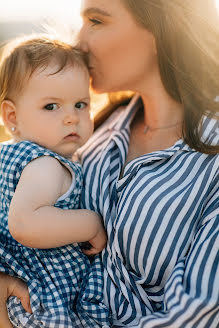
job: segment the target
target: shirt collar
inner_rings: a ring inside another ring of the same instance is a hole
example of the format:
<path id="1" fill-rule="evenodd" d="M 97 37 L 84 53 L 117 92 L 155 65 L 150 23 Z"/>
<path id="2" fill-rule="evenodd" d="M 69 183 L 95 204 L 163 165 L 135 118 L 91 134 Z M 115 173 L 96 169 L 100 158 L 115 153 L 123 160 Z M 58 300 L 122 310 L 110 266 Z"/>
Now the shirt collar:
<path id="1" fill-rule="evenodd" d="M 131 100 L 127 106 L 122 108 L 121 109 L 116 116 L 116 119 L 112 120 L 108 125 L 108 130 L 122 131 L 120 130 L 125 129 L 130 130 L 130 126 L 133 119 L 136 113 L 142 106 L 142 101 L 140 96 L 137 93 Z M 205 116 L 202 123 L 201 127 L 202 131 L 202 141 L 206 141 L 212 145 L 219 145 L 219 121 L 216 119 L 209 118 Z M 172 148 L 173 152 L 178 150 L 189 151 L 197 151 L 186 144 L 183 139 L 179 139 L 172 147 L 168 148 L 168 153 Z"/>
<path id="2" fill-rule="evenodd" d="M 140 97 L 137 93 L 130 101 L 128 105 L 125 108 L 123 107 L 122 106 L 120 112 L 118 107 L 117 112 L 116 118 L 109 123 L 108 126 L 108 130 L 112 130 L 119 131 L 123 129 L 130 129 L 130 127 L 131 123 L 134 118 L 136 113 L 140 108 L 142 106 L 142 102 Z"/>

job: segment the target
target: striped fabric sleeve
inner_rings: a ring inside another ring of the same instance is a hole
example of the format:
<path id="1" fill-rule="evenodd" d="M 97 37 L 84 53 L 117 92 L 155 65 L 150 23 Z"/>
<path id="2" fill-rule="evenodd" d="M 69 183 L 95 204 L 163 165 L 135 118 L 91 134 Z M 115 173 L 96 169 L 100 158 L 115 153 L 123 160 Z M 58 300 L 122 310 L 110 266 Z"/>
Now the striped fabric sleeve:
<path id="1" fill-rule="evenodd" d="M 218 280 L 219 274 L 219 228 L 218 224 L 219 218 L 218 214 L 199 227 L 194 239 L 193 243 L 187 256 L 177 264 L 174 270 L 169 278 L 165 288 L 164 299 L 164 308 L 162 312 L 155 313 L 146 317 L 142 317 L 137 327 L 140 328 L 179 328 L 183 327 L 190 328 L 214 328 L 219 327 L 219 284 Z M 212 210 L 214 211 L 216 207 Z"/>

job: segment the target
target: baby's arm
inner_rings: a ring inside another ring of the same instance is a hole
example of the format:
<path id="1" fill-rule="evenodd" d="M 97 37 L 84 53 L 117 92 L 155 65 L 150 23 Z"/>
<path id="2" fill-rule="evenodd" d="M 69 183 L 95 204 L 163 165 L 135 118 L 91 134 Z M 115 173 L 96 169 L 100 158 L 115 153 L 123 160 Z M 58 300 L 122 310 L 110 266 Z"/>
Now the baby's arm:
<path id="1" fill-rule="evenodd" d="M 69 171 L 55 159 L 51 157 L 43 156 L 29 163 L 23 171 L 10 206 L 9 217 L 8 219 L 10 232 L 15 239 L 22 244 L 29 247 L 44 248 L 51 248 L 66 245 L 74 242 L 93 241 L 92 246 L 97 249 L 96 253 L 100 251 L 105 247 L 106 239 L 106 235 L 99 216 L 93 211 L 83 209 L 73 210 L 64 210 L 53 206 L 56 201 L 69 187 Z"/>

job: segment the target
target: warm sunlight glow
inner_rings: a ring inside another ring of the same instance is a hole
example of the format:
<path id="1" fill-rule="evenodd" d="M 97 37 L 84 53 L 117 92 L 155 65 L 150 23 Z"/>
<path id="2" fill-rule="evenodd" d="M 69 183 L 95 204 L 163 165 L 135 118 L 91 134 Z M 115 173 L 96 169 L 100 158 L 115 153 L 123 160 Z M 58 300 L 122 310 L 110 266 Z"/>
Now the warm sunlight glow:
<path id="1" fill-rule="evenodd" d="M 219 0 L 214 0 L 216 1 L 216 6 L 219 14 Z"/>
<path id="2" fill-rule="evenodd" d="M 59 22 L 62 21 L 73 26 L 78 26 L 81 22 L 79 12 L 80 10 L 81 0 L 25 0 L 2 0 L 0 3 L 0 23 L 4 22 L 13 21 L 33 21 L 45 19 L 50 18 L 57 19 Z M 215 0 L 216 6 L 219 14 L 219 0 Z"/>
<path id="3" fill-rule="evenodd" d="M 4 0 L 0 2 L 0 22 L 11 21 L 35 21 L 52 18 L 54 20 L 58 20 L 59 22 L 63 22 L 75 26 L 80 24 L 80 17 L 79 12 L 80 10 L 81 0 L 25 0 Z"/>

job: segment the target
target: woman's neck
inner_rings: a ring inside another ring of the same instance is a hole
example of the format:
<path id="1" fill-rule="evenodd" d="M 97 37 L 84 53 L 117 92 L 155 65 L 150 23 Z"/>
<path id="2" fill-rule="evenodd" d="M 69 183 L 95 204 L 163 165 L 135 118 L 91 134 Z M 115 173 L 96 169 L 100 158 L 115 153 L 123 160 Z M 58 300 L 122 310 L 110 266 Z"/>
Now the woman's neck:
<path id="1" fill-rule="evenodd" d="M 180 122 L 183 122 L 183 106 L 172 98 L 167 92 L 162 82 L 158 66 L 157 68 L 139 84 L 136 90 L 140 95 L 143 101 L 144 107 L 144 124 L 149 126 L 152 128 L 158 128 L 164 126 L 166 126 Z"/>
<path id="2" fill-rule="evenodd" d="M 150 95 L 150 98 L 146 95 L 141 95 L 144 106 L 144 125 L 149 127 L 152 129 L 156 129 L 176 124 L 180 124 L 182 127 L 183 121 L 183 108 L 182 104 L 178 103 L 166 93 L 156 93 L 154 97 Z"/>
<path id="3" fill-rule="evenodd" d="M 140 94 L 144 105 L 144 107 L 137 112 L 130 127 L 130 133 L 129 148 L 125 163 L 125 166 L 130 161 L 139 156 L 156 151 L 163 150 L 174 145 L 176 141 L 180 139 L 182 135 L 183 115 L 183 110 L 181 105 L 176 102 L 170 97 L 167 94 L 157 93 L 158 97 L 149 97 L 145 94 Z"/>

